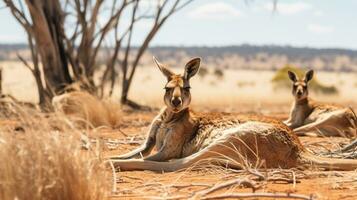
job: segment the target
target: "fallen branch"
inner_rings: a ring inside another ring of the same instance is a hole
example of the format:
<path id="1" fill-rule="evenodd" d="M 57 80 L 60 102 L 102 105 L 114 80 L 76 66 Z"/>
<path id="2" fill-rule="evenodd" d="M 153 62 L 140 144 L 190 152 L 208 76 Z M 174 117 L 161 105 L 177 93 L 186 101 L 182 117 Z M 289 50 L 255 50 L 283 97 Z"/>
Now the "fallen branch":
<path id="1" fill-rule="evenodd" d="M 117 191 L 117 179 L 116 175 L 115 168 L 112 162 L 109 161 L 110 166 L 112 171 L 113 179 L 112 193 L 116 193 Z"/>
<path id="2" fill-rule="evenodd" d="M 341 149 L 334 152 L 346 152 L 356 148 L 357 146 L 357 140 L 356 138 L 353 142 L 347 145 Z"/>
<path id="3" fill-rule="evenodd" d="M 173 185 L 169 187 L 175 188 L 179 189 L 178 190 L 189 187 L 204 187 L 208 188 L 209 187 L 213 187 L 209 184 L 195 183 L 190 183 L 192 184 L 182 185 Z"/>
<path id="4" fill-rule="evenodd" d="M 257 190 L 259 187 L 254 181 L 247 179 L 234 179 L 236 180 L 232 180 L 219 184 L 216 185 L 211 188 L 204 190 L 201 191 L 195 194 L 193 198 L 195 199 L 198 197 L 202 197 L 212 193 L 219 190 L 235 185 L 242 185 L 246 187 L 250 188 L 254 191 L 253 192 Z"/>
<path id="5" fill-rule="evenodd" d="M 268 178 L 267 181 L 276 183 L 278 182 L 293 183 L 293 184 L 300 183 L 300 181 L 295 179 L 295 175 L 293 178 L 294 179 L 279 177 L 275 178 L 275 177 Z"/>
<path id="6" fill-rule="evenodd" d="M 230 193 L 232 194 L 215 195 L 217 196 L 205 197 L 201 198 L 201 200 L 206 200 L 215 199 L 213 200 L 220 199 L 228 199 L 247 198 L 275 198 L 294 199 L 312 200 L 314 199 L 312 195 L 308 196 L 299 194 L 281 193 Z"/>
<path id="7" fill-rule="evenodd" d="M 128 137 L 128 135 L 119 128 L 117 130 L 123 135 L 126 137 Z"/>

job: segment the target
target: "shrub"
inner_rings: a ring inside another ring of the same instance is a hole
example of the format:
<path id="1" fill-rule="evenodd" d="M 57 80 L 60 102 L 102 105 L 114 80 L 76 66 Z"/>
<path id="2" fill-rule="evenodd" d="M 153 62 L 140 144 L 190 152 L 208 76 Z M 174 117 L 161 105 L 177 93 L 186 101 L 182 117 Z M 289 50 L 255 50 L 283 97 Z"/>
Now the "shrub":
<path id="1" fill-rule="evenodd" d="M 216 68 L 214 71 L 214 75 L 219 79 L 223 79 L 224 75 L 224 73 L 222 69 Z"/>
<path id="2" fill-rule="evenodd" d="M 81 150 L 81 144 L 78 138 L 76 141 L 70 134 L 63 137 L 64 132 L 55 131 L 51 131 L 50 121 L 46 118 L 31 113 L 18 120 L 24 125 L 21 133 L 12 131 L 14 129 L 1 127 L 0 136 L 0 175 L 0 199 L 4 200 L 25 199 L 37 200 L 41 199 L 56 200 L 99 200 L 105 198 L 105 191 L 108 190 L 106 180 L 106 174 L 102 163 L 94 156 L 94 152 Z"/>
<path id="3" fill-rule="evenodd" d="M 255 82 L 251 81 L 239 81 L 238 80 L 237 85 L 239 88 L 246 87 L 254 87 L 255 86 Z"/>
<path id="4" fill-rule="evenodd" d="M 203 78 L 207 76 L 209 72 L 207 68 L 202 66 L 202 68 L 201 66 L 198 74 L 198 75 Z"/>
<path id="5" fill-rule="evenodd" d="M 108 100 L 107 101 L 101 100 L 94 96 L 88 93 L 75 91 L 75 92 L 66 93 L 53 98 L 52 103 L 56 111 L 64 114 L 72 120 L 82 127 L 88 126 L 95 127 L 105 126 L 115 128 L 120 124 L 122 115 L 120 105 L 112 102 Z"/>

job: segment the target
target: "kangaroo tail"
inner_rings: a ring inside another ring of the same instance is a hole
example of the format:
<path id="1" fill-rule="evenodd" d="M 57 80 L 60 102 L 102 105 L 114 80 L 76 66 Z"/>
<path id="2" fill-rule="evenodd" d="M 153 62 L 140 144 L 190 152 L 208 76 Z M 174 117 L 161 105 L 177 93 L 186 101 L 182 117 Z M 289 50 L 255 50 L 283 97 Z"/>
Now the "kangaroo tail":
<path id="1" fill-rule="evenodd" d="M 182 169 L 193 168 L 212 165 L 213 164 L 220 165 L 224 165 L 231 168 L 237 168 L 242 169 L 244 166 L 237 162 L 237 159 L 233 159 L 232 153 L 230 155 L 230 150 L 224 146 L 220 145 L 213 145 L 187 157 L 169 161 L 162 162 L 156 161 L 147 160 L 139 159 L 131 159 L 127 160 L 113 159 L 111 160 L 115 168 L 122 171 L 143 170 L 159 171 L 163 171 L 167 172 L 180 170 Z"/>
<path id="2" fill-rule="evenodd" d="M 312 154 L 307 152 L 303 152 L 301 155 L 301 164 L 305 167 L 313 167 L 322 168 L 326 170 L 335 170 L 348 171 L 352 171 L 357 169 L 357 160 L 349 159 L 340 159 L 321 157 L 313 155 Z"/>
<path id="3" fill-rule="evenodd" d="M 140 170 L 161 171 L 167 172 L 176 171 L 182 169 L 187 168 L 190 166 L 190 162 L 186 159 L 188 158 L 182 158 L 184 159 L 180 159 L 172 161 L 162 162 L 146 160 L 139 159 L 119 160 L 115 159 L 111 160 L 115 168 L 121 171 L 129 171 Z"/>

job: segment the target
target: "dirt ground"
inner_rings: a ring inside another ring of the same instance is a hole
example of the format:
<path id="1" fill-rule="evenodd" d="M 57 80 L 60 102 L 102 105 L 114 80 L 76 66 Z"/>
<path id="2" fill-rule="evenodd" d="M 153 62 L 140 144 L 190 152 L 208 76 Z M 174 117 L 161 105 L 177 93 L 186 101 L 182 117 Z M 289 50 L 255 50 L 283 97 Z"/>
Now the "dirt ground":
<path id="1" fill-rule="evenodd" d="M 255 192 L 295 194 L 303 195 L 320 199 L 357 199 L 357 171 L 352 172 L 320 171 L 316 169 L 302 171 L 298 169 L 283 170 L 279 169 L 269 170 L 260 169 L 259 173 L 264 175 L 265 180 L 260 180 L 257 176 L 245 171 L 235 171 L 216 167 L 208 169 L 170 173 L 159 173 L 147 171 L 133 172 L 117 172 L 114 187 L 110 193 L 110 199 L 185 199 L 192 198 L 196 199 L 207 198 L 216 199 L 215 195 L 225 195 L 237 192 L 244 192 L 251 193 L 252 189 L 236 184 L 206 195 L 198 195 L 204 191 L 225 182 L 233 180 L 240 180 L 248 178 L 254 181 L 259 188 Z M 272 72 L 262 71 L 227 71 L 223 80 L 210 76 L 204 78 L 200 77 L 194 79 L 192 93 L 194 94 L 192 105 L 197 111 L 206 111 L 258 114 L 266 115 L 286 120 L 292 99 L 290 91 L 274 91 L 271 85 Z M 93 144 L 100 140 L 104 156 L 123 154 L 139 146 L 144 140 L 149 124 L 158 111 L 142 112 L 128 110 L 123 113 L 123 117 L 119 129 L 99 129 L 87 131 Z M 153 67 L 140 69 L 135 79 L 136 82 L 146 84 L 134 84 L 131 94 L 133 99 L 142 104 L 158 107 L 162 106 L 163 86 L 165 79 L 157 69 Z M 17 62 L 1 64 L 8 66 L 6 73 L 10 74 L 3 79 L 3 93 L 14 95 L 18 100 L 37 102 L 35 84 L 26 68 Z M 332 83 L 338 86 L 340 92 L 338 96 L 317 96 L 317 99 L 327 102 L 337 102 L 343 105 L 352 105 L 357 111 L 356 94 L 350 91 L 355 87 L 355 77 L 351 74 L 319 73 L 319 77 L 325 83 Z M 339 148 L 351 140 L 344 138 L 324 138 L 300 137 L 302 143 L 312 152 L 318 154 Z M 17 126 L 18 122 L 5 119 L 1 119 L 0 127 L 6 125 Z M 120 90 L 116 88 L 114 96 L 120 94 Z M 217 96 L 221 99 L 217 102 Z"/>
<path id="2" fill-rule="evenodd" d="M 204 191 L 218 184 L 236 179 L 243 179 L 252 175 L 244 171 L 237 171 L 226 169 L 211 168 L 193 171 L 187 171 L 168 173 L 160 173 L 147 171 L 121 172 L 116 172 L 116 186 L 111 199 L 185 199 L 190 198 L 199 199 L 204 198 L 197 195 L 201 192 L 199 191 Z M 264 181 L 255 180 L 260 187 L 256 192 L 300 194 L 317 199 L 357 199 L 357 171 L 348 172 L 334 171 L 320 171 L 316 169 L 307 170 L 292 169 L 288 170 L 277 169 L 273 170 L 258 170 L 268 178 Z M 122 154 L 127 152 L 139 146 L 145 137 L 147 129 L 156 112 L 126 112 L 126 116 L 119 130 L 105 130 L 90 134 L 93 137 L 99 137 L 104 140 L 106 144 L 104 152 L 106 156 Z M 351 140 L 344 138 L 326 138 L 300 137 L 302 143 L 313 152 L 318 154 L 327 150 L 337 149 Z M 232 193 L 242 192 L 251 193 L 253 189 L 240 186 L 236 184 L 212 193 L 204 197 L 211 197 L 217 195 L 226 195 Z M 279 112 L 278 106 L 275 112 L 269 114 L 282 119 L 287 117 L 288 114 Z"/>
<path id="3" fill-rule="evenodd" d="M 109 199 L 199 199 L 218 199 L 219 195 L 230 195 L 237 194 L 241 195 L 244 194 L 248 195 L 252 194 L 253 190 L 249 185 L 236 183 L 207 194 L 202 194 L 221 184 L 236 180 L 240 181 L 249 179 L 254 185 L 256 194 L 260 193 L 272 195 L 296 195 L 302 199 L 348 199 L 353 200 L 357 199 L 357 171 L 350 171 L 346 172 L 338 171 L 323 171 L 316 169 L 305 170 L 297 169 L 290 169 L 286 170 L 280 169 L 251 169 L 254 171 L 238 170 L 234 170 L 217 167 L 213 167 L 204 169 L 192 171 L 188 170 L 184 171 L 165 173 L 146 171 L 116 172 L 112 182 L 113 189 L 109 193 Z M 143 112 L 128 110 L 124 110 L 122 120 L 119 127 L 115 129 L 99 128 L 87 131 L 92 146 L 95 146 L 99 140 L 104 157 L 123 154 L 139 146 L 144 140 L 151 121 L 158 112 L 158 108 L 156 110 L 148 112 Z M 302 144 L 315 154 L 320 154 L 327 151 L 337 149 L 344 145 L 349 143 L 352 139 L 337 137 L 324 138 L 322 137 L 301 137 Z M 253 113 L 262 114 L 281 119 L 287 118 L 289 105 L 277 105 L 260 105 L 268 109 L 262 110 L 258 113 L 254 106 L 242 106 L 241 109 L 232 110 L 232 113 Z M 16 127 L 19 123 L 4 119 L 0 121 L 0 126 L 9 125 Z M 214 108 L 201 107 L 197 111 L 206 110 L 220 110 Z M 277 197 L 270 198 L 248 198 L 251 199 L 276 199 Z M 112 174 L 112 170 L 108 169 L 108 172 Z"/>

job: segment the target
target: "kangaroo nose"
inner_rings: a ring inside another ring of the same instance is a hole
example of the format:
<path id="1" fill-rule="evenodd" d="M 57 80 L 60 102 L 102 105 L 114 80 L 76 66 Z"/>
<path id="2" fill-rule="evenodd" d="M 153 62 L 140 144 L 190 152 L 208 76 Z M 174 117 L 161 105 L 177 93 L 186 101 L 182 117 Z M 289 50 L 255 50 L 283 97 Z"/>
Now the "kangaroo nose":
<path id="1" fill-rule="evenodd" d="M 176 107 L 180 105 L 182 103 L 180 98 L 175 98 L 170 102 Z"/>

